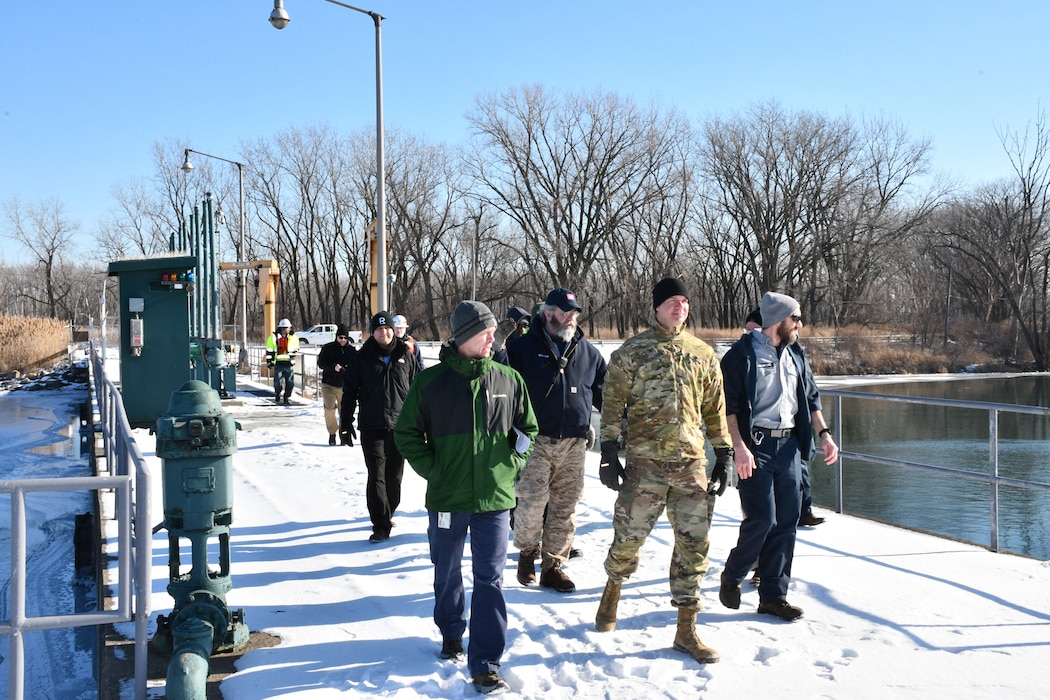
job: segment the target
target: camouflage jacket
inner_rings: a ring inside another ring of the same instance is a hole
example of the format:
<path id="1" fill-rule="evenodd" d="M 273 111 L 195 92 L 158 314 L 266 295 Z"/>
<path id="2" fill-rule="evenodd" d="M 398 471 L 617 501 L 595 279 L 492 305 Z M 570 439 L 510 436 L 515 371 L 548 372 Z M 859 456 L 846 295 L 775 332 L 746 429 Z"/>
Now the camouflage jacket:
<path id="1" fill-rule="evenodd" d="M 600 441 L 617 440 L 622 437 L 628 456 L 663 461 L 705 460 L 705 434 L 714 447 L 731 447 L 726 418 L 721 369 L 715 352 L 708 344 L 685 331 L 683 326 L 669 331 L 656 323 L 652 328 L 629 339 L 611 355 L 603 396 Z"/>

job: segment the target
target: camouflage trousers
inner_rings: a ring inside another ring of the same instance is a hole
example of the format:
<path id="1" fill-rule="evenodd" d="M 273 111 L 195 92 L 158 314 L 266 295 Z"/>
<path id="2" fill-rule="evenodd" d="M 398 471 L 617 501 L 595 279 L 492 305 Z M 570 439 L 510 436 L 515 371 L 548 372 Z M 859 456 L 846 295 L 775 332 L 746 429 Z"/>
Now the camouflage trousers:
<path id="1" fill-rule="evenodd" d="M 708 567 L 710 513 L 704 461 L 666 462 L 628 458 L 624 482 L 615 503 L 613 516 L 614 536 L 604 566 L 610 580 L 621 583 L 637 570 L 639 563 L 639 551 L 665 508 L 674 533 L 674 546 L 668 574 L 673 605 L 685 608 L 699 608 L 700 585 Z"/>
<path id="2" fill-rule="evenodd" d="M 584 463 L 588 440 L 584 438 L 568 438 L 554 439 L 539 435 L 527 464 L 515 485 L 517 503 L 514 513 L 514 546 L 522 551 L 539 550 L 542 559 L 541 570 L 546 570 L 567 560 L 575 532 L 575 510 L 584 490 Z"/>

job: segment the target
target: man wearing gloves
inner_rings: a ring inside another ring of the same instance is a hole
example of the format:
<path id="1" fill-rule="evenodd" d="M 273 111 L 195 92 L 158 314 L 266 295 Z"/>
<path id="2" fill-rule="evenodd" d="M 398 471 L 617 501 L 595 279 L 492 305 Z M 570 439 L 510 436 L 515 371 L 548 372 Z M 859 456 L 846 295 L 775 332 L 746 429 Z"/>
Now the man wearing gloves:
<path id="1" fill-rule="evenodd" d="M 366 503 L 373 529 L 368 541 L 379 544 L 390 537 L 393 512 L 400 506 L 404 460 L 395 443 L 393 431 L 410 385 L 418 373 L 418 364 L 403 341 L 395 336 L 393 316 L 385 311 L 375 314 L 370 323 L 371 335 L 358 352 L 345 377 L 341 408 L 341 433 L 344 444 L 352 445 L 354 436 L 353 417 L 357 410 L 361 447 L 367 470 Z"/>
<path id="2" fill-rule="evenodd" d="M 345 377 L 356 351 L 349 339 L 347 325 L 339 324 L 336 331 L 336 339 L 323 345 L 317 356 L 316 365 L 321 371 L 321 394 L 323 402 L 325 422 L 329 437 L 329 445 L 335 445 L 339 431 L 339 415 Z"/>
<path id="3" fill-rule="evenodd" d="M 490 358 L 497 323 L 491 311 L 479 301 L 462 301 L 450 316 L 453 338 L 442 345 L 438 364 L 423 371 L 411 385 L 395 429 L 396 444 L 413 469 L 427 481 L 428 539 L 434 571 L 434 620 L 442 635 L 441 658 L 458 660 L 463 654 L 462 638 L 467 629 L 466 596 L 462 572 L 463 551 L 469 534 L 473 575 L 467 660 L 474 687 L 480 693 L 501 692 L 509 687 L 499 673 L 507 636 L 507 615 L 502 583 L 509 537 L 509 509 L 515 505 L 514 482 L 525 466 L 538 430 L 525 382 L 515 370 Z"/>
<path id="4" fill-rule="evenodd" d="M 800 477 L 802 460 L 808 460 L 813 451 L 814 435 L 821 441 L 826 463 L 835 463 L 838 451 L 822 414 L 819 395 L 807 358 L 797 341 L 802 322 L 799 302 L 787 295 L 767 291 L 760 304 L 761 327 L 744 334 L 722 358 L 728 425 L 733 444 L 743 518 L 736 546 L 730 552 L 721 577 L 719 599 L 727 608 L 738 609 L 741 601 L 741 583 L 755 562 L 759 561 L 759 611 L 790 622 L 802 616 L 803 610 L 786 602 L 801 504 Z"/>
<path id="5" fill-rule="evenodd" d="M 726 417 L 721 372 L 714 349 L 685 330 L 690 308 L 688 290 L 681 280 L 667 277 L 654 285 L 653 300 L 656 323 L 648 330 L 627 340 L 611 357 L 605 383 L 601 416 L 601 482 L 618 493 L 613 514 L 614 536 L 604 565 L 608 578 L 595 620 L 598 631 L 614 630 L 622 582 L 638 569 L 640 548 L 665 508 L 676 537 L 669 574 L 672 603 L 678 610 L 678 622 L 673 648 L 688 654 L 701 663 L 718 662 L 718 652 L 702 643 L 695 631 L 701 581 L 708 568 L 709 532 L 708 500 L 709 488 L 721 494 L 733 457 Z M 705 433 L 717 456 L 710 484 L 706 474 Z M 621 464 L 618 453 L 621 443 L 626 451 L 626 468 Z"/>

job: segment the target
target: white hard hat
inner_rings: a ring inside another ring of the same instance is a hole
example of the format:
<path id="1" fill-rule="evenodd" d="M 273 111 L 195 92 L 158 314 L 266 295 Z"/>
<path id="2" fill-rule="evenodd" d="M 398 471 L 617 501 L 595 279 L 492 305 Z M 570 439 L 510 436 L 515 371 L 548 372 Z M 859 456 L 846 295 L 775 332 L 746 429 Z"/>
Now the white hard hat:
<path id="1" fill-rule="evenodd" d="M 282 318 L 278 323 L 277 328 L 291 328 L 292 326 L 290 320 L 286 318 Z"/>
<path id="2" fill-rule="evenodd" d="M 409 324 L 408 323 L 406 317 L 402 315 L 395 315 L 393 318 L 393 328 L 400 328 L 402 327 L 407 328 Z"/>

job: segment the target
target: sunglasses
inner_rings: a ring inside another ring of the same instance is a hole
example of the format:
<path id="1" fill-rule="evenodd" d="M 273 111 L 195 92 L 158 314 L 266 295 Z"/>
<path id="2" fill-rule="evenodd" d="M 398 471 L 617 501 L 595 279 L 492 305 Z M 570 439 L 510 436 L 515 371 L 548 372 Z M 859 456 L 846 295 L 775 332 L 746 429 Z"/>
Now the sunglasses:
<path id="1" fill-rule="evenodd" d="M 348 338 L 348 336 L 344 335 L 339 335 L 338 337 L 337 335 L 337 340 L 347 340 Z"/>
<path id="2" fill-rule="evenodd" d="M 800 315 L 791 315 L 790 318 L 793 322 L 798 323 L 802 323 L 802 316 Z"/>

